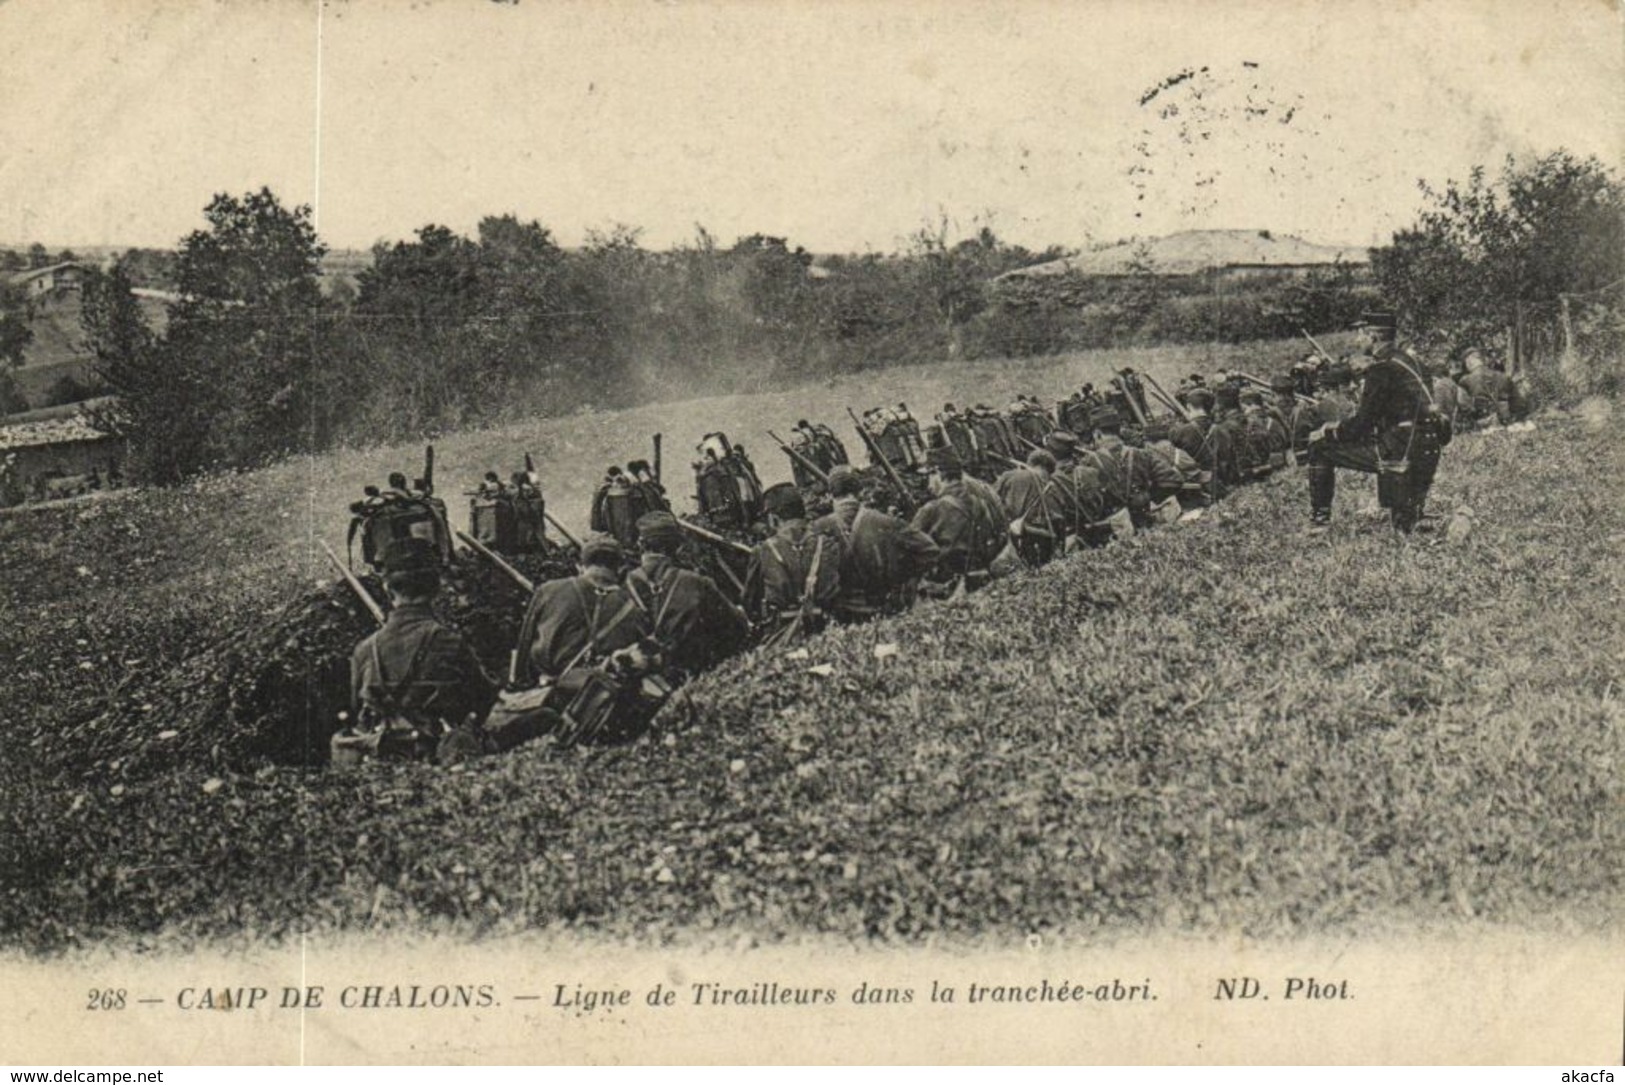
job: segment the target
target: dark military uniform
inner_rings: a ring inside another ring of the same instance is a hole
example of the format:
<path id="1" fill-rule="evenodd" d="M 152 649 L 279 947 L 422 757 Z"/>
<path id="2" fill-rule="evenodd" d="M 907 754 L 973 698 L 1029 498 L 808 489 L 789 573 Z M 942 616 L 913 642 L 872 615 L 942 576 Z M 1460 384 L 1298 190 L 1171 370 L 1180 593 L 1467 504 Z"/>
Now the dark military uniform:
<path id="1" fill-rule="evenodd" d="M 1064 542 L 1068 527 L 1068 511 L 1065 506 L 1066 494 L 1054 485 L 1055 476 L 1030 465 L 1013 468 L 999 476 L 994 485 L 1009 525 L 1007 530 L 1014 531 L 1014 521 L 1020 521 L 1019 534 L 1014 535 L 1014 544 L 1024 562 L 1031 566 L 1039 566 L 1049 561 Z"/>
<path id="2" fill-rule="evenodd" d="M 1263 477 L 1286 466 L 1290 444 L 1290 438 L 1284 422 L 1276 412 L 1267 407 L 1260 401 L 1243 402 L 1242 413 L 1252 445 L 1260 461 L 1254 465 L 1254 476 Z"/>
<path id="3" fill-rule="evenodd" d="M 1470 399 L 1472 419 L 1476 422 L 1496 422 L 1503 425 L 1511 422 L 1513 382 L 1503 373 L 1487 366 L 1462 376 L 1459 383 Z"/>
<path id="4" fill-rule="evenodd" d="M 1323 426 L 1342 422 L 1354 413 L 1356 406 L 1341 387 L 1323 389 L 1316 395 L 1313 403 L 1298 403 L 1290 420 L 1294 461 L 1300 465 L 1308 462 L 1309 440 L 1312 433 Z"/>
<path id="5" fill-rule="evenodd" d="M 665 668 L 687 677 L 710 668 L 741 649 L 749 636 L 749 624 L 743 611 L 728 601 L 709 577 L 680 567 L 665 554 L 645 553 L 638 568 L 627 575 L 626 588 L 642 612 L 663 652 Z M 648 529 L 640 525 L 640 532 L 648 535 Z"/>
<path id="6" fill-rule="evenodd" d="M 1200 463 L 1206 432 L 1204 424 L 1207 420 L 1204 416 L 1198 416 L 1199 419 L 1176 418 L 1169 423 L 1167 437 L 1169 443 Z"/>
<path id="7" fill-rule="evenodd" d="M 1328 426 L 1323 439 L 1310 442 L 1308 458 L 1312 517 L 1317 524 L 1328 523 L 1335 492 L 1335 469 L 1339 467 L 1377 474 L 1379 503 L 1390 511 L 1394 528 L 1408 533 L 1420 518 L 1437 466 L 1446 433 L 1430 398 L 1428 383 L 1416 361 L 1389 341 L 1377 347 L 1365 375 L 1358 407 L 1347 420 Z"/>
<path id="8" fill-rule="evenodd" d="M 1258 467 L 1264 460 L 1255 446 L 1245 418 L 1239 406 L 1234 400 L 1221 397 L 1218 402 L 1209 438 L 1214 448 L 1214 464 L 1212 469 L 1218 481 L 1226 486 L 1235 486 L 1254 479 Z"/>
<path id="9" fill-rule="evenodd" d="M 426 722 L 438 721 L 447 728 L 459 727 L 471 717 L 482 719 L 496 698 L 496 688 L 461 635 L 439 622 L 427 601 L 398 604 L 389 614 L 382 628 L 362 641 L 353 652 L 351 664 L 352 708 L 356 719 L 362 720 L 363 708 L 376 707 L 388 698 L 406 716 Z"/>
<path id="10" fill-rule="evenodd" d="M 520 686 L 532 686 L 542 677 L 556 679 L 572 666 L 599 658 L 633 645 L 649 635 L 651 627 L 637 603 L 610 571 L 594 566 L 579 576 L 547 582 L 538 587 L 527 609 L 519 636 L 520 654 L 516 677 Z"/>
<path id="11" fill-rule="evenodd" d="M 938 547 L 939 555 L 933 579 L 950 582 L 985 570 L 1006 544 L 1008 522 L 994 490 L 985 483 L 969 478 L 943 482 L 941 491 L 917 511 L 910 525 L 928 536 Z"/>
<path id="12" fill-rule="evenodd" d="M 914 584 L 937 564 L 939 550 L 930 537 L 888 514 L 862 506 L 856 496 L 848 494 L 836 498 L 832 512 L 814 522 L 810 530 L 835 535 L 841 542 L 841 593 L 835 604 L 835 615 L 845 620 L 858 620 L 878 614 L 898 612 L 911 604 Z"/>
<path id="13" fill-rule="evenodd" d="M 805 518 L 781 521 L 772 537 L 755 546 L 745 577 L 743 597 L 747 615 L 767 632 L 768 639 L 798 620 L 804 633 L 817 632 L 816 628 L 805 628 L 810 619 L 816 626 L 833 608 L 839 593 L 841 552 L 839 538 L 812 532 Z"/>

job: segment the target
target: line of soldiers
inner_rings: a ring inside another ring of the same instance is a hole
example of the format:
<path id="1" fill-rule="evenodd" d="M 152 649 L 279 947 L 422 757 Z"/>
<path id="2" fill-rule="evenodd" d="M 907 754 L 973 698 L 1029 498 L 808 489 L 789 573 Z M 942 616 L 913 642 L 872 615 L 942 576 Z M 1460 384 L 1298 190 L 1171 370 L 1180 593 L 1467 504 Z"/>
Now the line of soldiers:
<path id="1" fill-rule="evenodd" d="M 1086 387 L 1049 417 L 1048 430 L 1024 458 L 985 478 L 968 468 L 964 452 L 945 440 L 923 450 L 929 497 L 906 518 L 865 502 L 869 478 L 846 461 L 819 470 L 817 496 L 830 502 L 824 515 L 809 516 L 808 493 L 788 483 L 758 493 L 763 524 L 736 593 L 679 562 L 686 532 L 663 499 L 616 532 L 604 510 L 594 506 L 594 533 L 580 547 L 578 575 L 541 584 L 530 600 L 503 695 L 456 635 L 427 616 L 439 556 L 426 540 L 408 538 L 383 555 L 383 573 L 395 606 L 381 630 L 357 647 L 352 666 L 357 715 L 376 731 L 380 720 L 438 718 L 443 756 L 506 748 L 545 734 L 565 743 L 623 740 L 641 732 L 674 687 L 754 643 L 786 647 L 826 627 L 902 612 L 922 597 L 953 597 L 1017 568 L 1042 566 L 1058 555 L 1195 515 L 1227 492 L 1296 463 L 1308 467 L 1312 527 L 1329 524 L 1337 467 L 1377 473 L 1380 500 L 1401 533 L 1415 528 L 1451 425 L 1420 366 L 1395 344 L 1393 314 L 1374 311 L 1359 321 L 1370 352 L 1359 370 L 1342 360 L 1300 367 L 1269 380 L 1190 377 L 1155 415 L 1138 380 L 1120 379 L 1106 396 Z M 652 480 L 641 463 L 615 483 L 647 493 Z"/>

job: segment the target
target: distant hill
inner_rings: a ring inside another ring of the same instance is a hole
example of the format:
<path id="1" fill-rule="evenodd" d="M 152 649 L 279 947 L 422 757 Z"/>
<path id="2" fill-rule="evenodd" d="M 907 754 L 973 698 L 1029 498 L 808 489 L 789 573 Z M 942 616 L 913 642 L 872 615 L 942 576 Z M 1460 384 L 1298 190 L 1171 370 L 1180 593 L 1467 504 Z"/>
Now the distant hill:
<path id="1" fill-rule="evenodd" d="M 1074 274 L 1097 276 L 1118 276 L 1130 274 L 1131 266 L 1144 252 L 1157 272 L 1164 275 L 1193 275 L 1216 269 L 1293 270 L 1341 263 L 1359 267 L 1368 264 L 1367 249 L 1359 247 L 1321 245 L 1288 235 L 1276 235 L 1266 230 L 1191 230 L 1156 238 L 1127 242 L 1013 271 L 1001 278 L 1011 278 Z"/>

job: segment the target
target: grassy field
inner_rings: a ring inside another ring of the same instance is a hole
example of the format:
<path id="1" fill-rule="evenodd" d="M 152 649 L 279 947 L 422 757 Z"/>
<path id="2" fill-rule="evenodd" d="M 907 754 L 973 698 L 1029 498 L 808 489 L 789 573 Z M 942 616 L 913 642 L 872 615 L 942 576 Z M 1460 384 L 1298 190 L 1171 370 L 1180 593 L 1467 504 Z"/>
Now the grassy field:
<path id="1" fill-rule="evenodd" d="M 0 578 L 9 610 L 0 650 L 17 670 L 0 699 L 10 754 L 0 765 L 0 927 L 29 948 L 277 939 L 305 929 L 597 933 L 639 942 L 823 936 L 903 941 L 1048 935 L 1085 940 L 1130 932 L 1386 932 L 1473 921 L 1568 930 L 1617 926 L 1625 836 L 1619 783 L 1624 511 L 1594 479 L 1615 477 L 1625 428 L 1604 403 L 1543 418 L 1533 434 L 1465 435 L 1447 450 L 1433 500 L 1451 531 L 1402 542 L 1368 512 L 1370 482 L 1344 484 L 1333 533 L 1307 537 L 1304 481 L 1297 471 L 1242 492 L 1200 521 L 1073 557 L 961 601 L 817 639 L 804 658 L 752 654 L 687 687 L 652 739 L 629 748 L 564 754 L 536 747 L 450 772 L 406 765 L 344 775 L 270 766 L 171 765 L 158 773 L 117 758 L 68 781 L 46 772 L 65 724 L 150 683 L 206 643 L 237 635 L 318 575 L 310 539 L 341 540 L 347 500 L 392 467 L 414 468 L 415 448 L 331 456 L 186 488 L 0 514 Z M 1165 376 L 1231 362 L 1169 351 L 894 372 L 791 392 L 661 406 L 456 436 L 439 443 L 442 489 L 536 451 L 556 510 L 574 525 L 604 464 L 643 453 L 648 432 L 666 432 L 669 478 L 684 476 L 682 451 L 717 425 L 748 443 L 769 482 L 788 473 L 761 433 L 804 416 L 836 422 L 842 407 L 905 400 L 922 415 L 946 400 L 998 402 L 1019 390 L 1050 398 L 1121 363 Z M 1247 364 L 1276 369 L 1295 347 L 1247 352 Z"/>

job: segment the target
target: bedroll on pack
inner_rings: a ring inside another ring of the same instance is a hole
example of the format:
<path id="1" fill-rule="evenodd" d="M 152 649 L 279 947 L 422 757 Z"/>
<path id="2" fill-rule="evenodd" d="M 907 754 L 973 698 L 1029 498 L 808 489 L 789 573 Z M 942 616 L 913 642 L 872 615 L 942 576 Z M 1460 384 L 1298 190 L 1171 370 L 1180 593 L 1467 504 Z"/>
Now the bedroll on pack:
<path id="1" fill-rule="evenodd" d="M 894 408 L 878 408 L 865 413 L 864 426 L 880 453 L 893 468 L 899 470 L 924 466 L 926 461 L 924 440 L 918 423 L 902 403 Z"/>
<path id="2" fill-rule="evenodd" d="M 494 485 L 488 482 L 472 495 L 470 505 L 471 536 L 498 552 L 516 554 L 539 552 L 545 548 L 545 502 L 539 488 L 527 481 L 505 485 L 497 481 Z"/>
<path id="3" fill-rule="evenodd" d="M 1042 446 L 1044 439 L 1055 427 L 1047 410 L 1033 400 L 1021 399 L 1012 404 L 1008 412 L 1009 422 L 1014 432 L 1025 442 L 1035 445 Z"/>
<path id="4" fill-rule="evenodd" d="M 649 485 L 637 482 L 617 470 L 608 476 L 593 497 L 589 527 L 595 532 L 612 535 L 625 549 L 635 548 L 638 540 L 637 521 L 643 515 L 666 508 L 666 503 Z"/>
<path id="5" fill-rule="evenodd" d="M 351 543 L 360 535 L 363 562 L 374 568 L 380 568 L 383 554 L 392 543 L 405 538 L 420 538 L 433 542 L 444 563 L 452 559 L 452 543 L 444 503 L 437 498 L 391 489 L 369 497 L 353 506 L 354 514 L 349 533 Z"/>
<path id="6" fill-rule="evenodd" d="M 793 441 L 798 451 L 804 454 L 826 472 L 849 461 L 845 447 L 830 427 L 820 423 L 801 423 L 793 431 Z"/>
<path id="7" fill-rule="evenodd" d="M 723 433 L 707 434 L 698 448 L 701 458 L 694 466 L 696 481 L 696 498 L 700 511 L 713 523 L 725 529 L 743 530 L 759 520 L 762 514 L 762 487 L 753 465 L 741 449 L 731 444 Z"/>
<path id="8" fill-rule="evenodd" d="M 963 414 L 950 409 L 946 409 L 937 415 L 937 424 L 945 444 L 966 468 L 978 467 L 984 459 L 983 445 L 975 428 Z"/>
<path id="9" fill-rule="evenodd" d="M 1000 457 L 1025 459 L 1025 447 L 1020 444 L 1010 423 L 997 412 L 985 407 L 979 406 L 968 412 L 967 419 L 976 436 L 979 447 Z"/>

